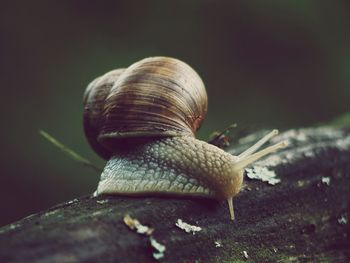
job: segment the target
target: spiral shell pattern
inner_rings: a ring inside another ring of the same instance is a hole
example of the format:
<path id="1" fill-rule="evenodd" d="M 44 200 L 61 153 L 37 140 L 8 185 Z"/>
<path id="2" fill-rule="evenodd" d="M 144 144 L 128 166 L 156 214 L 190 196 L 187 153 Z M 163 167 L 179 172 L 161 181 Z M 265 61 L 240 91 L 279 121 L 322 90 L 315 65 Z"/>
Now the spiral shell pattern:
<path id="1" fill-rule="evenodd" d="M 196 72 L 187 64 L 177 59 L 166 57 L 152 57 L 144 59 L 133 64 L 126 69 L 114 70 L 93 81 L 86 89 L 84 103 L 84 122 L 85 132 L 90 144 L 101 157 L 108 159 L 116 146 L 116 142 L 132 137 L 144 138 L 149 137 L 184 136 L 193 136 L 203 120 L 207 111 L 208 100 L 206 91 L 203 82 Z"/>

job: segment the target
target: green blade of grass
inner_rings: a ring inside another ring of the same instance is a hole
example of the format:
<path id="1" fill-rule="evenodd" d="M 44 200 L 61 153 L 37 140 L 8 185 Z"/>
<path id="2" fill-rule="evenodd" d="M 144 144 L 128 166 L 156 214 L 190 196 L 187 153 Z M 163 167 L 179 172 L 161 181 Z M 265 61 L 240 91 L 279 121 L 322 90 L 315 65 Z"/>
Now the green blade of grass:
<path id="1" fill-rule="evenodd" d="M 67 155 L 74 160 L 82 164 L 83 165 L 91 168 L 98 172 L 102 172 L 102 169 L 96 166 L 88 160 L 81 156 L 71 149 L 63 144 L 46 132 L 42 130 L 39 130 L 39 134 L 42 136 L 51 143 L 58 148 Z"/>
<path id="2" fill-rule="evenodd" d="M 232 130 L 232 129 L 237 127 L 237 125 L 238 124 L 235 123 L 231 124 L 222 131 L 218 133 L 215 137 L 210 139 L 210 140 L 207 142 L 212 144 L 217 140 L 223 135 L 224 135 Z"/>

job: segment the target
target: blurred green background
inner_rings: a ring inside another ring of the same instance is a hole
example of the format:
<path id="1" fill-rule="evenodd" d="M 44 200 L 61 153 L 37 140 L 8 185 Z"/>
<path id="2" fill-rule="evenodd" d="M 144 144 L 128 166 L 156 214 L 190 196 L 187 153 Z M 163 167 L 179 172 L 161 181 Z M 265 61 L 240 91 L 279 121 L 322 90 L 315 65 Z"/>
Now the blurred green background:
<path id="1" fill-rule="evenodd" d="M 240 126 L 253 125 L 283 129 L 311 125 L 331 119 L 349 110 L 350 87 L 350 1 L 293 1 L 107 1 L 72 0 L 50 1 L 34 1 L 1 1 L 0 15 L 1 89 L 1 157 L 0 226 L 66 200 L 92 193 L 97 185 L 99 174 L 74 162 L 38 135 L 38 129 L 43 129 L 98 165 L 103 166 L 104 162 L 90 149 L 84 137 L 82 127 L 82 95 L 87 84 L 96 77 L 114 68 L 125 67 L 144 57 L 160 55 L 176 57 L 190 64 L 201 76 L 206 84 L 209 96 L 209 112 L 198 137 L 206 138 L 211 131 L 221 129 L 236 121 Z"/>

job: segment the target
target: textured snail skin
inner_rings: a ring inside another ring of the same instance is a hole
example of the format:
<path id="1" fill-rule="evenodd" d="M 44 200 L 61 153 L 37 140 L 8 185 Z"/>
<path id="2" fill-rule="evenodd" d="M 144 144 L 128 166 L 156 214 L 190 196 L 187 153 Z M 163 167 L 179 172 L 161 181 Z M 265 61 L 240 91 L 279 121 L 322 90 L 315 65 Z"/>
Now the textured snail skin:
<path id="1" fill-rule="evenodd" d="M 97 194 L 115 194 L 140 195 L 148 193 L 211 197 L 220 200 L 235 196 L 241 187 L 243 178 L 243 169 L 236 170 L 234 164 L 237 157 L 230 155 L 217 147 L 192 137 L 168 137 L 151 140 L 144 144 L 128 147 L 128 150 L 116 152 L 108 162 L 101 176 L 101 179 L 97 190 Z"/>

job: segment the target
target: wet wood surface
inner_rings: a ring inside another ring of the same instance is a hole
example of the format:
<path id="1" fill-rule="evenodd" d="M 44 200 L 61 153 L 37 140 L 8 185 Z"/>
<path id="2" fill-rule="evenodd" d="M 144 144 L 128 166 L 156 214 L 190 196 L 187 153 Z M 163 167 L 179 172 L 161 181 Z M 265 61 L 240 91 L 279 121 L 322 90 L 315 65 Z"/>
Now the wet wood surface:
<path id="1" fill-rule="evenodd" d="M 230 222 L 227 204 L 209 200 L 168 197 L 122 197 L 118 196 L 82 197 L 30 216 L 0 229 L 0 262 L 174 262 L 345 262 L 350 260 L 350 225 L 348 221 L 350 214 L 350 129 L 311 128 L 286 131 L 274 139 L 272 143 L 284 139 L 289 141 L 288 147 L 256 163 L 247 170 L 245 178 L 245 185 L 235 200 L 236 221 Z M 166 247 L 163 258 L 156 260 L 153 255 L 155 250 L 151 245 L 149 237 L 132 231 L 124 224 L 123 219 L 126 214 L 153 228 L 152 238 Z M 259 131 L 228 147 L 227 152 L 238 153 L 246 148 L 265 132 Z M 174 225 L 178 219 L 203 229 L 195 234 L 187 233 Z M 274 185 L 257 179 L 251 179 L 247 176 L 275 176 Z"/>

